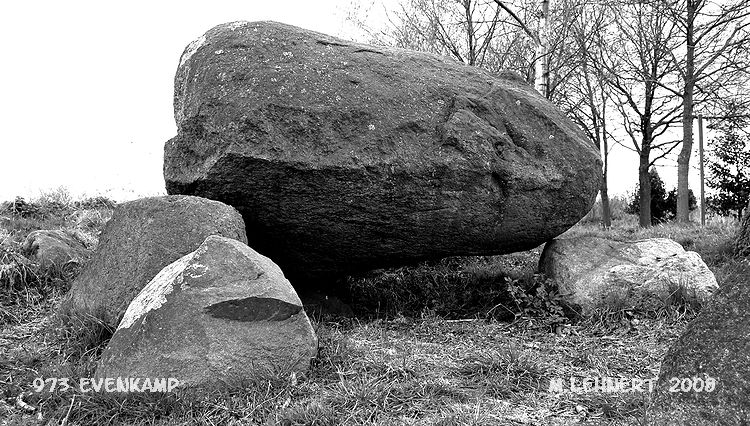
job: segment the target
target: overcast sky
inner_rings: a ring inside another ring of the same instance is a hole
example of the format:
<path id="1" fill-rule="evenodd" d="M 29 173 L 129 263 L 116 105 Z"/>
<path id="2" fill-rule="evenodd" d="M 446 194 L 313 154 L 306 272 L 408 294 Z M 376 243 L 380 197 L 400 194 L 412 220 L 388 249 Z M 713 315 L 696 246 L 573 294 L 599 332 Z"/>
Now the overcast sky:
<path id="1" fill-rule="evenodd" d="M 42 0 L 38 1 L 3 1 L 0 7 L 0 36 L 3 42 L 0 84 L 0 201 L 18 195 L 34 197 L 44 190 L 65 186 L 75 195 L 106 195 L 119 200 L 164 193 L 162 166 L 164 142 L 176 134 L 172 105 L 174 75 L 181 53 L 187 44 L 217 24 L 239 20 L 274 20 L 348 38 L 352 33 L 344 21 L 351 0 L 310 0 L 264 1 L 253 0 L 175 1 L 133 0 L 125 2 L 82 0 Z M 610 193 L 623 193 L 633 188 L 636 181 L 637 158 L 616 147 L 610 177 Z M 659 171 L 669 188 L 676 184 L 676 167 Z"/>

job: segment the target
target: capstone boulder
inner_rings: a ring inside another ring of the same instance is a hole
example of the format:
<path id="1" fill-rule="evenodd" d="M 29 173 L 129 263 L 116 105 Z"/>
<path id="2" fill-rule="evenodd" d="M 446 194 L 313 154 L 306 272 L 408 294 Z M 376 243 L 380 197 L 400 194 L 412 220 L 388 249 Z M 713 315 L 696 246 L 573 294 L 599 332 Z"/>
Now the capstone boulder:
<path id="1" fill-rule="evenodd" d="M 518 78 L 494 74 L 428 53 L 360 44 L 276 22 L 233 22 L 212 29 L 185 48 L 176 74 L 174 104 L 178 135 L 165 144 L 164 175 L 168 194 L 194 194 L 236 206 L 245 219 L 250 245 L 279 264 L 295 285 L 305 287 L 312 280 L 450 255 L 489 255 L 528 250 L 566 231 L 590 210 L 600 185 L 601 163 L 598 150 L 562 112 Z"/>

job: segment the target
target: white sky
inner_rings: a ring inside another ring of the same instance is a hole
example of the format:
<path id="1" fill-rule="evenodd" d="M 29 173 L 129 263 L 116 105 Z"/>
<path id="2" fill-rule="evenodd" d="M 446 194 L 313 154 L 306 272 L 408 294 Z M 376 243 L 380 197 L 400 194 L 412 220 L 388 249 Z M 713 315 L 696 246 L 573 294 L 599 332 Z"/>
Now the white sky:
<path id="1" fill-rule="evenodd" d="M 0 201 L 16 196 L 35 197 L 42 191 L 65 185 L 74 195 L 106 195 L 119 200 L 164 193 L 162 166 L 164 142 L 176 134 L 172 105 L 174 76 L 180 55 L 187 44 L 217 24 L 239 20 L 274 20 L 346 38 L 347 30 L 344 19 L 351 0 L 292 0 L 271 2 L 258 0 L 169 1 L 135 0 L 124 2 L 81 0 L 39 0 L 35 1 L 3 1 L 0 7 L 0 38 L 3 42 L 0 66 Z M 610 179 L 610 193 L 623 193 L 633 188 L 636 181 L 637 157 L 618 146 L 613 152 Z M 669 189 L 676 184 L 676 167 L 659 170 Z"/>

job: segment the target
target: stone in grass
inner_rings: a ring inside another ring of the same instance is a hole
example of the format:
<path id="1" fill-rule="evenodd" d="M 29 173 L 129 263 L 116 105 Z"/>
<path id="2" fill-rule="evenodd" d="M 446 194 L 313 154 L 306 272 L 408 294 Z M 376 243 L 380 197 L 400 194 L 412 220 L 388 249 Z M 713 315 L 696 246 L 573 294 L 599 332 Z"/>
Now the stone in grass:
<path id="1" fill-rule="evenodd" d="M 63 311 L 92 315 L 115 329 L 131 301 L 159 271 L 176 260 L 198 248 L 209 235 L 220 235 L 247 243 L 242 216 L 233 208 L 220 202 L 192 196 L 161 196 L 144 198 L 117 205 L 101 236 L 98 246 L 91 260 L 78 278 L 73 282 L 69 298 L 63 303 Z"/>
<path id="2" fill-rule="evenodd" d="M 635 308 L 641 310 L 655 310 L 671 303 L 706 303 L 719 286 L 713 274 L 697 253 L 685 251 L 681 245 L 671 239 L 657 238 L 628 242 L 620 242 L 597 237 L 578 237 L 566 239 L 556 239 L 546 245 L 541 257 L 539 270 L 554 281 L 562 298 L 572 307 L 584 315 L 599 307 L 610 307 Z"/>
<path id="3" fill-rule="evenodd" d="M 22 252 L 27 258 L 39 264 L 45 270 L 50 270 L 57 269 L 61 271 L 65 270 L 69 265 L 78 264 L 87 256 L 87 250 L 84 245 L 61 230 L 39 230 L 29 233 L 23 243 Z"/>
<path id="4" fill-rule="evenodd" d="M 649 424 L 672 425 L 750 425 L 750 261 L 745 260 L 724 283 L 716 295 L 669 350 L 662 363 L 655 402 L 649 409 Z"/>
<path id="5" fill-rule="evenodd" d="M 305 372 L 317 351 L 317 338 L 297 294 L 278 266 L 243 243 L 219 236 L 209 236 L 197 250 L 184 256 L 162 270 L 133 300 L 103 354 L 96 374 L 97 378 L 133 377 L 176 378 L 182 387 L 205 387 L 216 383 L 233 384 L 274 375 Z"/>

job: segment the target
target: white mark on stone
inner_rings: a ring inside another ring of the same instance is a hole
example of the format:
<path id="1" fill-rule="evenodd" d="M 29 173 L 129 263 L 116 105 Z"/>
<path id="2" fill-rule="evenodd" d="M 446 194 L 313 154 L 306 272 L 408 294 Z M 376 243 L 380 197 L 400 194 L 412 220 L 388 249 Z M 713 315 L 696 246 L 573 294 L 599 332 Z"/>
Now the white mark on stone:
<path id="1" fill-rule="evenodd" d="M 215 54 L 220 55 L 224 53 L 223 49 L 219 49 L 215 51 Z"/>
<path id="2" fill-rule="evenodd" d="M 302 94 L 305 94 L 306 93 L 306 89 L 304 88 L 302 88 L 301 91 Z"/>
<path id="3" fill-rule="evenodd" d="M 372 131 L 373 130 L 375 130 L 375 125 L 373 124 L 369 124 L 368 127 L 368 129 Z"/>
<path id="4" fill-rule="evenodd" d="M 518 100 L 515 102 L 517 106 L 520 106 L 521 102 L 522 101 Z"/>
<path id="5" fill-rule="evenodd" d="M 239 28 L 244 26 L 250 22 L 246 21 L 236 21 L 234 22 L 228 23 L 227 26 L 230 30 L 235 30 Z M 254 29 L 257 31 L 257 28 Z"/>
<path id="6" fill-rule="evenodd" d="M 341 101 L 342 99 L 340 95 L 337 95 L 336 97 L 336 101 Z"/>
<path id="7" fill-rule="evenodd" d="M 180 59 L 180 66 L 181 66 L 190 59 L 193 55 L 206 41 L 205 35 L 201 35 L 199 38 L 190 43 L 186 49 L 183 53 Z"/>
<path id="8" fill-rule="evenodd" d="M 553 135 L 549 135 L 549 138 L 547 139 L 551 139 L 550 140 L 555 138 L 555 136 Z"/>
<path id="9" fill-rule="evenodd" d="M 290 51 L 286 51 L 288 52 L 283 52 L 282 54 L 285 58 L 289 58 L 293 57 L 293 53 Z"/>
<path id="10" fill-rule="evenodd" d="M 166 296 L 172 292 L 175 283 L 181 284 L 183 280 L 182 274 L 188 264 L 196 253 L 189 253 L 161 270 L 141 291 L 130 304 L 123 317 L 117 329 L 129 328 L 139 319 L 149 312 L 160 308 L 166 301 Z"/>
<path id="11" fill-rule="evenodd" d="M 185 273 L 192 278 L 199 278 L 203 276 L 208 270 L 207 266 L 200 264 L 196 263 L 191 265 L 185 269 Z"/>

